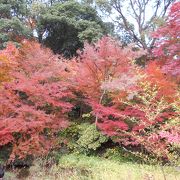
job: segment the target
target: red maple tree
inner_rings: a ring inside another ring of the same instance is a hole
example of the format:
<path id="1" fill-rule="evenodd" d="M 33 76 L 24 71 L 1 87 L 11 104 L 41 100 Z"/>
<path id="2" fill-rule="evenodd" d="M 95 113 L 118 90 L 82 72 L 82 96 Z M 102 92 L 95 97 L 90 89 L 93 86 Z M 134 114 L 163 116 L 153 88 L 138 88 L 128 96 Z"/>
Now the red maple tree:
<path id="1" fill-rule="evenodd" d="M 173 76 L 177 79 L 179 80 L 180 76 L 180 50 L 179 52 L 180 46 L 180 21 L 179 23 L 180 15 L 180 2 L 177 2 L 172 5 L 172 6 L 169 13 L 168 18 L 164 26 L 160 27 L 157 31 L 153 33 L 153 36 L 158 39 L 158 40 L 153 51 L 155 56 L 156 56 L 162 67 L 162 70 L 165 72 L 163 73 L 167 73 Z"/>
<path id="2" fill-rule="evenodd" d="M 41 47 L 38 43 L 34 42 L 24 41 L 21 48 L 20 48 L 14 57 L 17 64 L 17 66 L 11 70 L 12 77 L 10 82 L 5 82 L 0 90 L 0 146 L 3 146 L 7 144 L 12 144 L 13 148 L 10 158 L 12 161 L 16 158 L 23 158 L 29 155 L 42 155 L 52 148 L 55 143 L 55 139 L 54 136 L 58 130 L 67 126 L 67 112 L 71 109 L 72 105 L 67 100 L 73 96 L 69 89 L 70 85 L 68 82 L 68 74 L 65 70 L 66 67 L 65 62 L 60 61 L 50 50 Z M 6 57 L 11 58 L 10 54 L 8 52 Z"/>
<path id="3" fill-rule="evenodd" d="M 174 127 L 172 121 L 177 118 L 179 112 L 178 108 L 174 108 L 178 95 L 177 91 L 178 89 L 177 85 L 168 78 L 167 79 L 158 64 L 154 62 L 148 64 L 145 69 L 141 69 L 136 66 L 133 61 L 137 52 L 133 52 L 130 48 L 123 48 L 113 40 L 107 37 L 105 37 L 94 46 L 86 45 L 84 50 L 80 56 L 75 75 L 75 81 L 77 86 L 77 90 L 84 94 L 85 102 L 93 108 L 91 113 L 95 119 L 95 125 L 105 134 L 111 137 L 116 141 L 126 146 L 142 146 L 148 152 L 155 156 L 166 158 L 168 158 L 168 150 L 169 142 L 163 140 L 162 135 L 164 131 L 167 132 L 171 131 Z"/>
<path id="4" fill-rule="evenodd" d="M 107 103 L 106 101 L 108 96 L 111 94 L 110 91 L 115 88 L 118 92 L 120 89 L 122 96 L 125 96 L 124 92 L 134 88 L 137 79 L 135 75 L 136 71 L 135 65 L 133 65 L 132 60 L 141 55 L 141 52 L 133 52 L 131 48 L 124 48 L 117 42 L 109 37 L 104 37 L 94 45 L 86 44 L 83 52 L 79 53 L 78 59 L 76 59 L 77 63 L 75 70 L 74 80 L 76 88 L 76 90 L 82 92 L 85 98 L 85 101 L 89 103 L 94 102 L 100 105 L 106 105 Z M 95 125 L 98 120 L 98 116 L 96 117 Z"/>

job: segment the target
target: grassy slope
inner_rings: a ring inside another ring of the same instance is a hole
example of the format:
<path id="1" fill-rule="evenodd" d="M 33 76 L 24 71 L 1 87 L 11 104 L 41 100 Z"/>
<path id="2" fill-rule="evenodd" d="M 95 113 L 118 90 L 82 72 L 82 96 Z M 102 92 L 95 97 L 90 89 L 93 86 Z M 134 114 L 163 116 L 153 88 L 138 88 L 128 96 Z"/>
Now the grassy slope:
<path id="1" fill-rule="evenodd" d="M 163 179 L 170 180 L 180 180 L 180 171 L 179 171 L 172 167 L 163 167 L 163 169 L 159 166 L 152 166 L 139 164 L 129 163 L 121 163 L 116 161 L 95 157 L 89 157 L 82 155 L 76 155 L 70 154 L 72 155 L 66 155 L 61 157 L 58 165 L 54 165 L 48 168 L 43 165 L 43 163 L 48 163 L 43 161 L 38 161 L 30 168 L 30 172 L 29 177 L 24 179 L 31 180 L 142 180 L 165 180 Z M 9 175 L 7 174 L 5 179 L 11 179 L 6 177 Z M 14 180 L 17 178 L 12 178 Z"/>

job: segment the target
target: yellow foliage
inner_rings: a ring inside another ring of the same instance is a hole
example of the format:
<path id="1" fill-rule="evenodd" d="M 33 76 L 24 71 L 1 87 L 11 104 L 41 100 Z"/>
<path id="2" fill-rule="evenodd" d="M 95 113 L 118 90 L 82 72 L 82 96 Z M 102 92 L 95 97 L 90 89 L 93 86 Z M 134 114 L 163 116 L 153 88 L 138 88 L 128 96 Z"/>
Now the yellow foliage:
<path id="1" fill-rule="evenodd" d="M 7 57 L 2 55 L 0 57 L 0 84 L 3 82 L 9 81 L 10 79 L 9 75 L 9 71 L 11 68 Z"/>
<path id="2" fill-rule="evenodd" d="M 11 44 L 9 44 L 5 50 L 0 51 L 0 87 L 3 82 L 7 82 L 11 80 L 12 76 L 11 77 L 10 71 L 14 68 L 16 63 L 15 62 L 15 58 L 17 54 L 18 50 Z"/>

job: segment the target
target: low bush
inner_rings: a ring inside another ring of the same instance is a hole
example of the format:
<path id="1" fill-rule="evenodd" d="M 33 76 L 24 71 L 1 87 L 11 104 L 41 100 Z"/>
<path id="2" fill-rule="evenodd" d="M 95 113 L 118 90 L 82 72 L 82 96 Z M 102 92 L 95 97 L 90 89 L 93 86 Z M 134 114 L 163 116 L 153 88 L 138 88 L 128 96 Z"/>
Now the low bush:
<path id="1" fill-rule="evenodd" d="M 69 127 L 60 133 L 60 138 L 64 137 L 67 141 L 67 146 L 71 152 L 73 152 L 83 154 L 90 154 L 88 155 L 95 153 L 101 146 L 102 148 L 103 143 L 105 143 L 108 141 L 108 137 L 104 136 L 100 131 L 98 131 L 94 124 L 84 123 L 80 124 L 73 124 Z"/>

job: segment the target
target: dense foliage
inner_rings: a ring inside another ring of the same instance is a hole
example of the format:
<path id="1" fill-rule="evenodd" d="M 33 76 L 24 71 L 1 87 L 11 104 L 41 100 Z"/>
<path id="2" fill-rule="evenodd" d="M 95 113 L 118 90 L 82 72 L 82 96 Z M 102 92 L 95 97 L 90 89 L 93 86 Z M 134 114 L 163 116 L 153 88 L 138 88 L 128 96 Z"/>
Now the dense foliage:
<path id="1" fill-rule="evenodd" d="M 176 163 L 178 159 L 180 146 L 180 127 L 179 120 L 180 116 L 179 65 L 179 3 L 177 2 L 172 6 L 166 26 L 161 27 L 158 31 L 154 33 L 154 37 L 158 38 L 157 45 L 154 49 L 154 59 L 148 62 L 144 68 L 138 66 L 135 60 L 140 57 L 146 55 L 146 51 L 137 48 L 133 45 L 125 46 L 108 36 L 102 38 L 95 43 L 91 44 L 85 43 L 83 50 L 77 51 L 77 56 L 68 61 L 62 56 L 56 56 L 48 49 L 41 46 L 38 42 L 34 41 L 22 40 L 19 48 L 10 43 L 4 50 L 0 51 L 0 147 L 7 147 L 11 150 L 9 160 L 22 159 L 28 156 L 39 156 L 47 153 L 54 148 L 59 148 L 62 144 L 74 152 L 89 154 L 93 153 L 99 149 L 103 151 L 102 146 L 109 143 L 114 146 L 119 146 L 144 159 L 148 158 L 152 158 L 166 162 Z M 101 28 L 101 21 L 93 9 L 85 5 L 83 7 L 78 3 L 72 2 L 53 5 L 40 19 L 44 22 L 44 29 L 48 36 L 43 41 L 47 41 L 61 53 L 67 41 L 73 44 L 75 39 L 71 39 L 71 35 L 75 38 L 92 41 L 97 40 L 102 34 L 98 28 Z M 61 37 L 55 42 L 57 35 L 54 34 L 56 24 L 60 28 L 56 33 L 58 34 L 64 22 L 72 31 L 67 32 L 63 32 L 70 41 L 66 40 L 62 42 Z M 94 28 L 97 30 L 98 34 L 92 34 Z M 71 126 L 60 133 L 60 131 L 68 126 L 69 123 Z M 71 125 L 71 121 L 75 122 L 76 126 Z M 72 113 L 79 110 L 76 116 Z M 76 49 L 70 48 L 75 53 Z M 87 31 L 87 25 L 91 29 Z M 96 24 L 100 21 L 100 25 Z M 91 33 L 87 36 L 87 32 Z"/>
<path id="2" fill-rule="evenodd" d="M 14 0 L 4 1 L 4 0 L 0 2 L 0 48 L 2 49 L 6 47 L 8 41 L 13 41 L 18 47 L 21 40 L 25 38 L 33 38 L 44 44 L 50 48 L 56 53 L 63 53 L 65 57 L 70 57 L 75 54 L 77 49 L 82 48 L 84 41 L 92 42 L 96 41 L 105 34 L 109 33 L 113 31 L 113 27 L 112 23 L 104 23 L 102 19 L 94 8 L 89 5 L 85 3 L 79 2 L 75 0 L 71 1 L 47 0 L 36 1 Z"/>
<path id="3" fill-rule="evenodd" d="M 10 1 L 5 0 L 1 0 L 0 5 L 0 49 L 4 48 L 9 40 L 17 43 L 20 42 L 21 39 L 25 37 L 27 38 L 31 36 L 30 30 L 27 26 L 27 23 L 24 17 L 28 14 L 27 13 L 26 4 L 24 0 L 8 0 Z"/>
<path id="4" fill-rule="evenodd" d="M 13 60 L 16 64 L 15 68 L 9 70 L 12 76 L 11 81 L 9 82 L 3 82 L 3 85 L 0 90 L 0 122 L 1 120 L 0 129 L 0 147 L 10 143 L 13 147 L 10 159 L 27 157 L 25 155 L 37 154 L 41 155 L 41 154 L 52 148 L 52 144 L 55 144 L 53 137 L 58 130 L 67 125 L 66 118 L 66 112 L 70 110 L 71 106 L 68 102 L 68 98 L 72 96 L 69 90 L 69 84 L 67 81 L 67 72 L 65 72 L 65 64 L 62 62 L 47 49 L 42 49 L 38 43 L 24 41 L 22 47 L 18 50 L 11 45 L 7 49 L 2 52 L 1 56 L 6 57 L 12 60 L 12 53 L 13 55 Z"/>
<path id="5" fill-rule="evenodd" d="M 36 28 L 38 35 L 38 40 L 48 47 L 52 49 L 54 53 L 62 53 L 66 57 L 71 57 L 76 54 L 76 50 L 83 47 L 84 41 L 93 42 L 97 41 L 104 34 L 108 33 L 106 29 L 105 25 L 99 16 L 98 17 L 97 11 L 88 5 L 84 4 L 74 1 L 68 1 L 64 2 L 55 4 L 48 8 L 41 10 L 43 6 L 39 4 L 39 11 L 34 12 L 33 20 L 36 20 L 37 27 Z M 38 8 L 37 4 L 36 7 L 34 5 L 34 10 Z"/>
<path id="6" fill-rule="evenodd" d="M 156 63 L 150 63 L 148 67 L 143 70 L 138 68 L 132 63 L 134 52 L 129 48 L 122 49 L 116 42 L 108 38 L 104 38 L 94 47 L 88 45 L 80 56 L 77 73 L 76 72 L 75 80 L 77 83 L 78 90 L 82 92 L 85 98 L 84 101 L 91 105 L 94 118 L 95 124 L 103 133 L 113 138 L 115 142 L 118 142 L 126 146 L 141 146 L 145 151 L 153 156 L 160 158 L 170 158 L 168 154 L 168 145 L 175 143 L 179 144 L 179 134 L 178 117 L 179 119 L 178 86 L 165 76 Z M 164 133 L 174 137 L 173 141 L 165 140 L 165 136 L 160 136 Z M 172 88 L 167 89 L 167 86 Z"/>
<path id="7" fill-rule="evenodd" d="M 163 70 L 166 74 L 166 72 L 172 76 L 176 77 L 177 80 L 180 75 L 180 51 L 179 53 L 180 45 L 180 21 L 179 23 L 180 15 L 180 11 L 179 13 L 180 6 L 180 2 L 177 2 L 172 6 L 170 11 L 169 14 L 168 19 L 164 26 L 163 26 L 160 28 L 153 34 L 155 38 L 156 38 L 160 41 L 157 41 L 156 46 L 159 48 L 155 48 L 154 51 L 155 56 L 158 57 L 159 60 L 161 64 Z"/>

